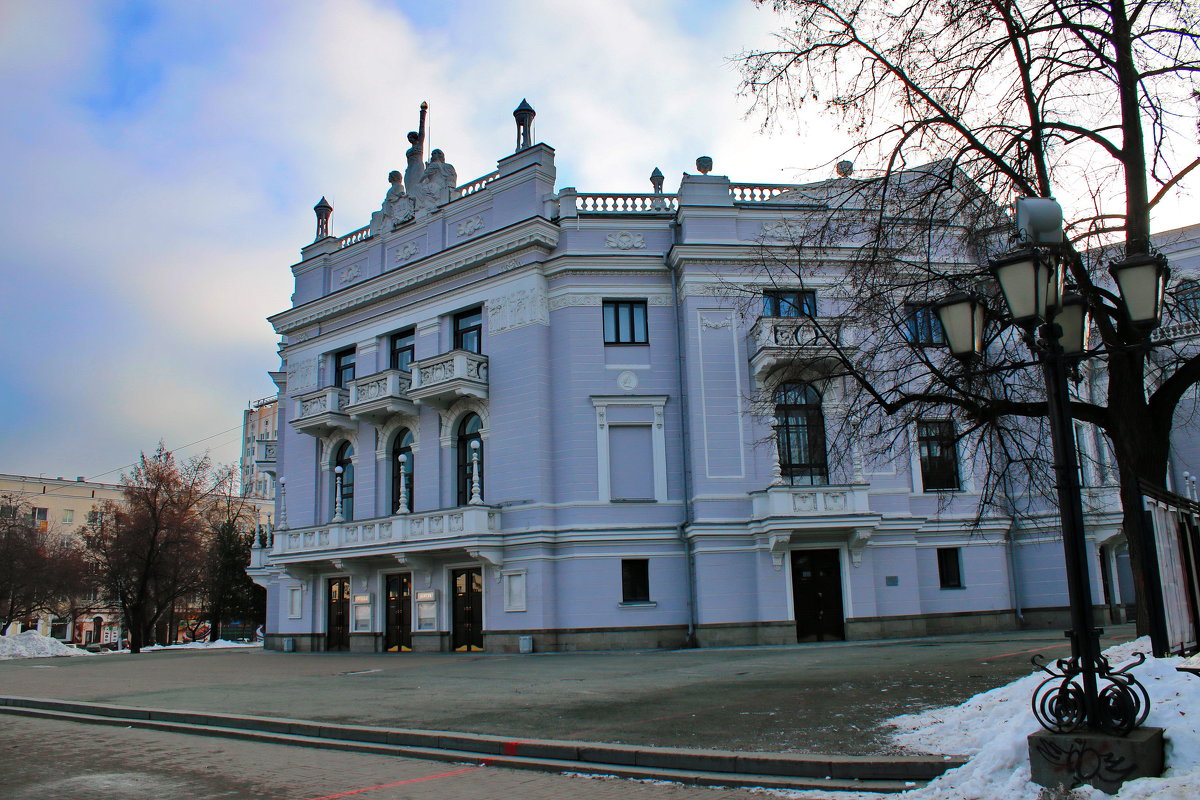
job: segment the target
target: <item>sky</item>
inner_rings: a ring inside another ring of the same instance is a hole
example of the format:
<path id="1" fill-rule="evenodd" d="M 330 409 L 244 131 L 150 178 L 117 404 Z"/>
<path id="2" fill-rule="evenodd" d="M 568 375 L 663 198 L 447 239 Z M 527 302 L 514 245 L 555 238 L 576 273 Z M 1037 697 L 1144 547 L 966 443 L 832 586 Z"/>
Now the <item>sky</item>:
<path id="1" fill-rule="evenodd" d="M 420 102 L 431 104 L 427 149 L 442 148 L 462 182 L 489 173 L 515 143 L 512 111 L 524 97 L 537 111 L 535 138 L 557 148 L 558 185 L 587 191 L 650 192 L 649 173 L 659 166 L 671 192 L 699 154 L 714 157 L 715 171 L 745 182 L 786 183 L 831 177 L 830 162 L 852 143 L 831 120 L 814 115 L 765 130 L 738 87 L 737 53 L 767 44 L 780 18 L 746 0 L 396 0 L 16 1 L 0 2 L 0 79 L 7 95 L 0 121 L 0 222 L 3 311 L 0 324 L 0 472 L 109 481 L 160 441 L 183 456 L 208 452 L 221 464 L 237 461 L 242 409 L 275 391 L 266 371 L 278 368 L 277 338 L 265 318 L 290 306 L 291 266 L 314 234 L 313 204 L 323 195 L 333 202 L 335 235 L 365 226 L 387 192 L 387 172 L 404 168 L 405 132 L 415 128 Z"/>

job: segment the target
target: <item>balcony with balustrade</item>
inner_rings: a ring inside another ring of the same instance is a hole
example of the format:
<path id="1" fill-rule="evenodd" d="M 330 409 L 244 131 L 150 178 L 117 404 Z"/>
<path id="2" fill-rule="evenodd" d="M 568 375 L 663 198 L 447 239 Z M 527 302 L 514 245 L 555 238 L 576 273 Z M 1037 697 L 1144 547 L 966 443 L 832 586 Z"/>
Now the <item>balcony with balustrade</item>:
<path id="1" fill-rule="evenodd" d="M 377 426 L 382 425 L 394 415 L 405 415 L 416 416 L 417 407 L 408 394 L 413 377 L 408 371 L 389 369 L 355 380 L 349 386 L 349 401 L 345 410 L 353 420 L 363 420 Z"/>
<path id="2" fill-rule="evenodd" d="M 254 442 L 254 463 L 257 471 L 274 475 L 276 471 L 277 450 L 278 444 L 277 439 L 259 439 Z"/>
<path id="3" fill-rule="evenodd" d="M 488 356 L 456 348 L 441 355 L 419 360 L 412 364 L 412 382 L 407 395 L 416 403 L 445 409 L 461 398 L 469 397 L 484 400 L 488 399 Z"/>
<path id="4" fill-rule="evenodd" d="M 785 317 L 761 317 L 750 330 L 748 351 L 753 374 L 760 383 L 777 368 L 793 364 L 801 364 L 807 367 L 820 369 L 822 365 L 838 363 L 838 349 L 847 354 L 851 349 L 845 327 L 840 320 L 833 318 Z"/>
<path id="5" fill-rule="evenodd" d="M 349 391 L 344 387 L 327 387 L 295 397 L 295 412 L 291 421 L 292 427 L 300 432 L 319 437 L 327 436 L 339 430 L 354 431 L 356 427 L 347 410 L 349 403 Z"/>
<path id="6" fill-rule="evenodd" d="M 500 547 L 500 513 L 497 507 L 479 504 L 421 512 L 274 531 L 271 547 L 260 554 L 260 566 L 286 567 L 292 565 L 307 568 L 316 568 L 335 561 L 344 563 L 348 560 L 394 560 L 418 556 L 477 554 L 477 551 Z"/>
<path id="7" fill-rule="evenodd" d="M 855 564 L 860 561 L 864 549 L 883 516 L 870 510 L 869 499 L 869 484 L 863 483 L 793 486 L 780 483 L 751 493 L 752 513 L 749 528 L 754 533 L 769 536 L 771 556 L 777 565 L 782 563 L 783 554 L 795 544 L 816 540 L 845 540 Z"/>

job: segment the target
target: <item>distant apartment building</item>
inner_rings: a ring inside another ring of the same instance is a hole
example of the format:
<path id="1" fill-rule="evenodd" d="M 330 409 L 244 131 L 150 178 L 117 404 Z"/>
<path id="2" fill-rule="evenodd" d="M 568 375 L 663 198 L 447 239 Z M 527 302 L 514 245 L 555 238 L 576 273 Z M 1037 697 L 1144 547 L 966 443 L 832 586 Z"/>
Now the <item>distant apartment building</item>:
<path id="1" fill-rule="evenodd" d="M 73 479 L 0 474 L 0 514 L 25 513 L 44 531 L 55 531 L 63 535 L 74 535 L 84 525 L 97 522 L 104 502 L 122 500 L 123 485 L 88 481 L 83 476 Z M 6 633 L 34 630 L 61 640 L 85 644 L 109 644 L 120 640 L 122 628 L 119 611 L 111 608 L 95 607 L 72 619 L 41 615 L 17 622 Z"/>
<path id="2" fill-rule="evenodd" d="M 273 500 L 275 496 L 275 464 L 278 429 L 278 404 L 275 395 L 250 403 L 243 413 L 243 424 L 239 470 L 242 497 L 267 501 Z"/>

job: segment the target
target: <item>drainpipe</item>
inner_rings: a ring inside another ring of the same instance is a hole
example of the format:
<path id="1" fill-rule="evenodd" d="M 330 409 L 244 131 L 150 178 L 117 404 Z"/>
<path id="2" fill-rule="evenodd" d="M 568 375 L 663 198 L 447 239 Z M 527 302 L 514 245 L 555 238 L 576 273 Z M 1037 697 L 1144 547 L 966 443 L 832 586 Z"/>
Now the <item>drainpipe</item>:
<path id="1" fill-rule="evenodd" d="M 672 297 L 676 320 L 675 330 L 678 360 L 678 376 L 679 415 L 681 430 L 681 454 L 683 466 L 683 485 L 685 521 L 677 526 L 677 534 L 685 552 L 688 594 L 688 624 L 685 647 L 692 648 L 698 646 L 696 635 L 697 617 L 697 597 L 694 553 L 686 532 L 694 520 L 694 512 L 692 496 L 690 428 L 688 424 L 688 397 L 686 387 L 686 345 L 683 334 L 683 315 L 678 288 L 678 279 L 682 277 L 670 266 L 669 252 L 663 258 L 671 277 Z M 678 223 L 673 223 L 674 238 L 678 238 Z"/>
<path id="2" fill-rule="evenodd" d="M 1018 622 L 1023 623 L 1024 619 L 1015 563 L 1015 538 L 1020 527 L 1017 510 L 1011 494 L 1011 481 L 1009 476 L 1005 474 L 1004 485 L 1005 497 L 1008 507 L 1010 523 L 1006 544 L 1006 562 L 1009 584 L 1011 589 L 1010 597 Z"/>

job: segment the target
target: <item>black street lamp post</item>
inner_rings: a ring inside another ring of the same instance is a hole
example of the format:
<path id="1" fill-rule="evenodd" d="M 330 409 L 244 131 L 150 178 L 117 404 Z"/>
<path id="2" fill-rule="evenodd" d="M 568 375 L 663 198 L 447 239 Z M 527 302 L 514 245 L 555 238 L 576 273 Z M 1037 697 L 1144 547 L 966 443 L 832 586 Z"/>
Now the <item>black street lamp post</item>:
<path id="1" fill-rule="evenodd" d="M 1057 245 L 1062 232 L 1050 230 L 1040 238 L 1036 230 L 1021 247 L 992 261 L 990 270 L 1003 295 L 1010 325 L 1018 327 L 1042 368 L 1045 380 L 1070 607 L 1071 656 L 1049 665 L 1036 656 L 1035 663 L 1051 676 L 1037 688 L 1032 702 L 1037 719 L 1049 732 L 1066 733 L 1083 729 L 1124 736 L 1142 724 L 1149 709 L 1149 696 L 1128 670 L 1142 661 L 1114 671 L 1100 651 L 1100 630 L 1095 626 L 1074 431 L 1069 406 L 1068 372 L 1072 364 L 1088 356 L 1086 342 L 1090 324 L 1087 298 L 1064 292 L 1064 263 Z M 1136 255 L 1112 267 L 1131 329 L 1148 336 L 1161 320 L 1162 297 L 1169 272 L 1162 257 Z M 986 346 L 984 339 L 985 302 L 977 295 L 958 293 L 936 305 L 951 353 L 965 360 L 981 355 Z M 1036 213 L 1055 212 L 1044 197 L 1035 200 Z M 1018 220 L 1032 218 L 1019 207 Z"/>

